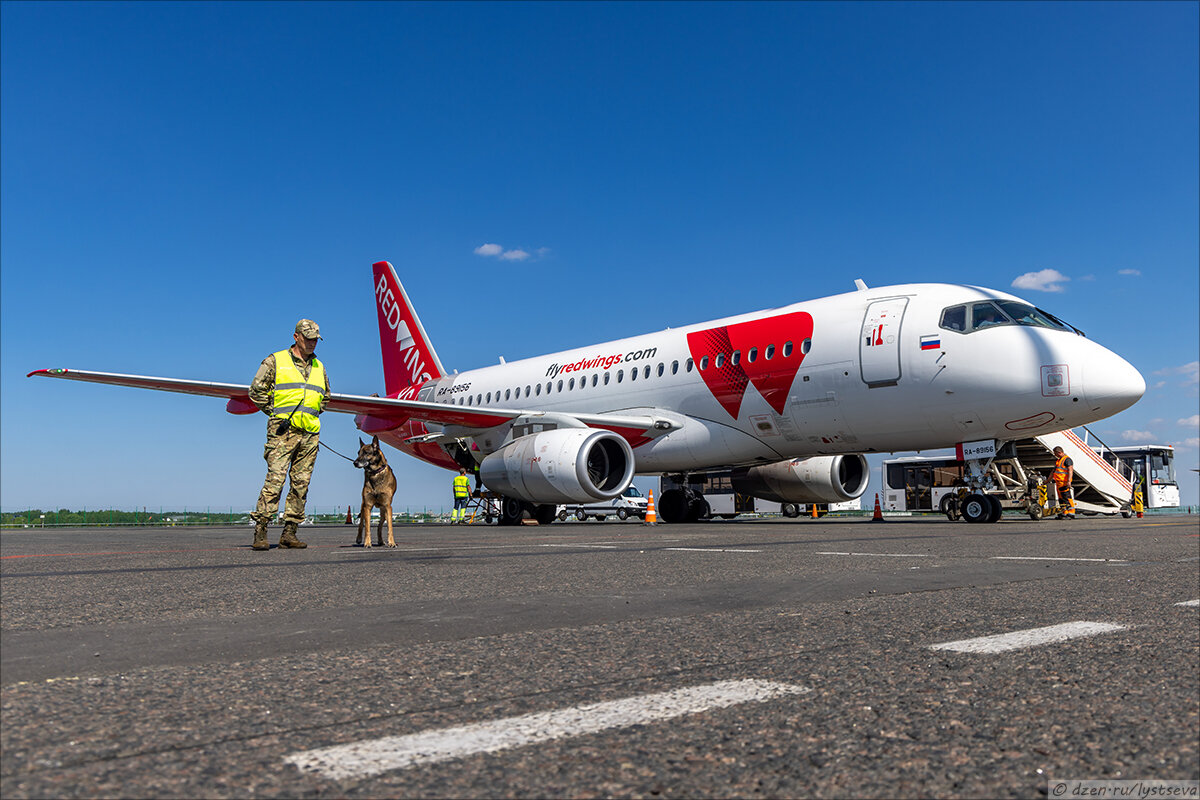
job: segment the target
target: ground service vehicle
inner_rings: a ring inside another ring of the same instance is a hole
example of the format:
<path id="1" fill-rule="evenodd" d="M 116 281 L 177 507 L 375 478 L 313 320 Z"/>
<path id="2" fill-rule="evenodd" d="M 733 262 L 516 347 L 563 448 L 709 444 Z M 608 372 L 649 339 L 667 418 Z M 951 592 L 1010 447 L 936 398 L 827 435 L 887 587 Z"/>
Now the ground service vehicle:
<path id="1" fill-rule="evenodd" d="M 587 504 L 570 504 L 558 506 L 558 520 L 563 521 L 573 516 L 581 522 L 591 518 L 603 521 L 609 516 L 613 516 L 622 521 L 630 517 L 646 519 L 647 499 L 637 487 L 631 485 L 619 496 L 606 501 Z"/>

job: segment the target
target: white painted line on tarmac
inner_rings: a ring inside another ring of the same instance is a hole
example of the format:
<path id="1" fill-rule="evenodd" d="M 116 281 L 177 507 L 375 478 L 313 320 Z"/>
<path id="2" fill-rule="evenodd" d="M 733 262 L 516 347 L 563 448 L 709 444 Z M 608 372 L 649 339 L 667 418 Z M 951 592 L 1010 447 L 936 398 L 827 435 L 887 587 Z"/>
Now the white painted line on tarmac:
<path id="1" fill-rule="evenodd" d="M 849 552 L 831 551 L 820 551 L 815 554 L 824 555 L 853 556 L 895 557 L 904 558 L 928 558 L 933 556 L 929 554 L 913 554 L 881 553 Z"/>
<path id="2" fill-rule="evenodd" d="M 662 549 L 670 551 L 695 552 L 730 553 L 761 553 L 761 550 L 753 549 L 742 549 L 720 548 L 713 547 L 709 548 L 668 547 Z"/>
<path id="3" fill-rule="evenodd" d="M 1099 622 L 1077 621 L 1046 627 L 1016 631 L 1009 633 L 974 638 L 932 645 L 929 649 L 974 653 L 996 653 L 1025 648 L 1082 637 L 1122 630 L 1127 626 Z"/>
<path id="4" fill-rule="evenodd" d="M 609 549 L 619 549 L 614 545 L 584 544 L 542 544 L 538 546 L 545 547 L 576 548 Z"/>
<path id="5" fill-rule="evenodd" d="M 750 679 L 727 681 L 647 695 L 428 731 L 411 735 L 388 737 L 293 753 L 283 760 L 301 769 L 335 780 L 359 778 L 422 764 L 434 763 L 481 753 L 489 753 L 559 739 L 654 722 L 750 702 L 763 702 L 784 696 L 804 694 L 812 690 L 802 686 Z"/>
<path id="6" fill-rule="evenodd" d="M 1022 556 L 1015 557 L 1010 556 L 994 556 L 992 560 L 1028 560 L 1051 561 L 1093 562 L 1110 563 L 1129 563 L 1124 559 L 1090 558 L 1054 557 Z"/>
<path id="7" fill-rule="evenodd" d="M 1200 599 L 1193 599 L 1195 600 L 1186 601 L 1174 604 L 1177 606 L 1190 607 L 1196 607 L 1200 606 Z"/>

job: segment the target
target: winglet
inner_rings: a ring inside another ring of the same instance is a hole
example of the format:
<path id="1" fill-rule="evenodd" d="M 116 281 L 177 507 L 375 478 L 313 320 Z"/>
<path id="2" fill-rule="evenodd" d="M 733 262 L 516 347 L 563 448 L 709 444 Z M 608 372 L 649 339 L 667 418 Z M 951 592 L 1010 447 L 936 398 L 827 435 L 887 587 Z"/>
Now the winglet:
<path id="1" fill-rule="evenodd" d="M 412 305 L 391 264 L 385 260 L 373 264 L 374 279 L 385 381 L 386 396 L 414 400 L 416 391 L 425 381 L 444 375 L 444 369 Z"/>

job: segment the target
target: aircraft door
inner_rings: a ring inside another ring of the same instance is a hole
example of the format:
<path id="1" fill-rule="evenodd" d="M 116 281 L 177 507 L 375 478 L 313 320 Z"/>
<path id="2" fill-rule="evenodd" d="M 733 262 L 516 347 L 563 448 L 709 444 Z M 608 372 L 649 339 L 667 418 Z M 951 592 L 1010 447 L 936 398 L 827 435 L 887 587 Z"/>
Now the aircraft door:
<path id="1" fill-rule="evenodd" d="M 874 388 L 895 385 L 901 377 L 900 351 L 901 326 L 908 298 L 894 298 L 872 302 L 867 308 L 860 337 L 860 365 L 863 382 Z"/>

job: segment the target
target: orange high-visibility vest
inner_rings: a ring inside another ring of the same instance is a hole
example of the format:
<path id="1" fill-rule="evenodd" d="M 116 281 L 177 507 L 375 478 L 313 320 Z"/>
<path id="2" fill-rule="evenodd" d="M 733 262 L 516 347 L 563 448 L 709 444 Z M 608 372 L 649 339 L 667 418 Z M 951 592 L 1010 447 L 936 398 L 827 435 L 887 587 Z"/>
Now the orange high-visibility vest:
<path id="1" fill-rule="evenodd" d="M 1056 461 L 1055 467 L 1051 475 L 1052 482 L 1060 486 L 1066 486 L 1069 482 L 1067 476 L 1067 472 L 1068 468 L 1065 466 L 1065 462 L 1069 457 L 1065 454 Z"/>

